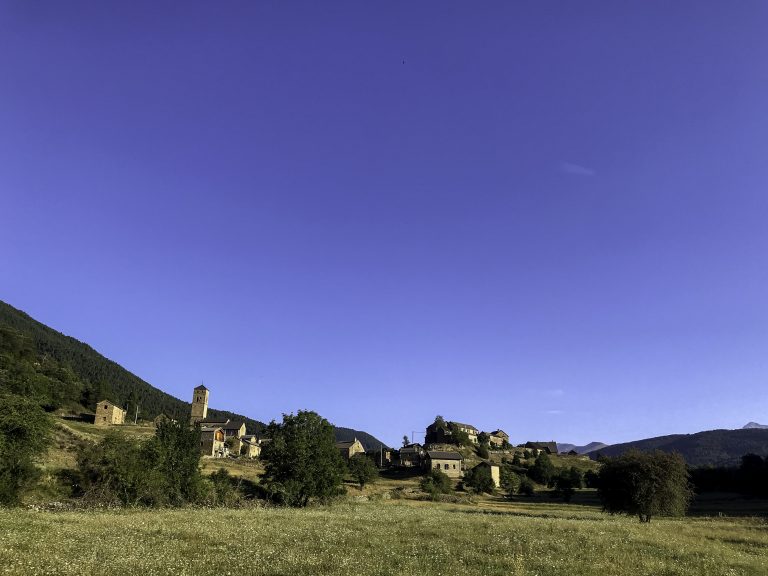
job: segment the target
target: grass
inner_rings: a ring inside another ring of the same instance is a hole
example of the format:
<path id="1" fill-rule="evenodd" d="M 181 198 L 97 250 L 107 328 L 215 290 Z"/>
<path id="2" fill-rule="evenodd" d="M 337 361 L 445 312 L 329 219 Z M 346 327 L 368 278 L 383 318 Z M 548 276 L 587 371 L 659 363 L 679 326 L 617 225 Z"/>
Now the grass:
<path id="1" fill-rule="evenodd" d="M 523 507 L 512 504 L 490 510 L 479 506 L 445 505 L 408 501 L 375 501 L 300 510 L 285 509 L 143 510 L 95 511 L 49 513 L 24 510 L 0 510 L 0 574 L 29 575 L 49 574 L 236 575 L 340 574 L 379 575 L 569 575 L 673 575 L 708 576 L 768 574 L 768 523 L 756 518 L 712 518 L 660 519 L 644 525 L 633 518 L 605 516 L 588 507 L 553 505 Z"/>

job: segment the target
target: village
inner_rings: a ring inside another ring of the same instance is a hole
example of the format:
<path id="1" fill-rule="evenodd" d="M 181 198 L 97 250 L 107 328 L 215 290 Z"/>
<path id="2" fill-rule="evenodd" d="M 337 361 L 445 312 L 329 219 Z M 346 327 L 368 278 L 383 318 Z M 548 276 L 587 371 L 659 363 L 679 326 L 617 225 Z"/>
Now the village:
<path id="1" fill-rule="evenodd" d="M 336 442 L 336 447 L 343 459 L 347 462 L 358 454 L 368 455 L 380 469 L 395 468 L 425 472 L 436 468 L 453 480 L 459 480 L 470 470 L 476 467 L 487 467 L 496 488 L 501 487 L 500 466 L 493 458 L 479 458 L 457 447 L 463 445 L 471 447 L 485 446 L 495 456 L 522 454 L 535 458 L 538 454 L 557 455 L 558 450 L 556 441 L 528 441 L 515 447 L 509 442 L 511 436 L 501 429 L 485 432 L 470 424 L 445 420 L 439 416 L 426 427 L 424 443 L 407 442 L 405 436 L 402 446 L 398 449 L 383 447 L 368 450 L 358 438 Z M 258 459 L 270 439 L 256 434 L 249 434 L 244 421 L 208 417 L 210 390 L 201 384 L 193 389 L 189 421 L 190 426 L 200 426 L 200 456 L 208 459 L 227 458 Z M 119 426 L 125 424 L 126 411 L 108 400 L 102 400 L 96 406 L 94 426 Z M 572 450 L 564 455 L 574 458 L 589 459 Z M 155 425 L 169 417 L 160 414 L 154 421 Z"/>

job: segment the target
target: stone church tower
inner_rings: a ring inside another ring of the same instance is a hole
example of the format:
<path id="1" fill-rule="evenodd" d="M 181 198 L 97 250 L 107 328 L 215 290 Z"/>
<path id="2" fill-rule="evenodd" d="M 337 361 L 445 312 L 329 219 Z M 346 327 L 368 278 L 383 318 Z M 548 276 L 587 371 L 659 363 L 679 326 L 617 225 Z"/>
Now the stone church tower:
<path id="1" fill-rule="evenodd" d="M 208 406 L 209 390 L 202 384 L 193 389 L 193 399 L 191 407 L 191 414 L 190 423 L 193 425 L 206 418 Z"/>

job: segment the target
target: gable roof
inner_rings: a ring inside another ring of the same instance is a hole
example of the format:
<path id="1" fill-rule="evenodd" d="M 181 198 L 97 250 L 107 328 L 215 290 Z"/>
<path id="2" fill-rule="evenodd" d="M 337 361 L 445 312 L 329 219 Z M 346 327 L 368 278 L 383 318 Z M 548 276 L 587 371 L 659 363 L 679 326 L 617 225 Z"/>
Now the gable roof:
<path id="1" fill-rule="evenodd" d="M 551 454 L 558 454 L 557 446 L 556 442 L 530 442 L 530 441 L 525 444 L 524 448 L 530 448 L 534 449 L 543 450 Z"/>
<path id="2" fill-rule="evenodd" d="M 467 424 L 454 421 L 450 423 L 459 428 L 463 428 L 470 429 L 477 431 L 478 429 L 472 425 L 471 424 Z"/>
<path id="3" fill-rule="evenodd" d="M 214 425 L 212 424 L 223 426 L 229 424 L 230 420 L 227 418 L 206 418 L 199 421 L 200 425 Z"/>
<path id="4" fill-rule="evenodd" d="M 246 424 L 242 421 L 232 421 L 228 420 L 226 424 L 222 427 L 226 430 L 238 430 Z"/>
<path id="5" fill-rule="evenodd" d="M 200 390 L 207 391 L 208 389 L 202 384 L 194 388 L 194 390 Z"/>
<path id="6" fill-rule="evenodd" d="M 342 441 L 336 442 L 336 447 L 339 449 L 349 448 L 356 444 L 357 443 L 359 443 L 359 440 L 355 438 L 354 440 L 348 441 Z"/>
<path id="7" fill-rule="evenodd" d="M 494 431 L 489 433 L 490 436 L 501 436 L 509 438 L 509 436 L 507 433 L 500 429 Z"/>
<path id="8" fill-rule="evenodd" d="M 428 451 L 427 454 L 430 459 L 451 460 L 464 460 L 461 454 L 454 451 Z"/>

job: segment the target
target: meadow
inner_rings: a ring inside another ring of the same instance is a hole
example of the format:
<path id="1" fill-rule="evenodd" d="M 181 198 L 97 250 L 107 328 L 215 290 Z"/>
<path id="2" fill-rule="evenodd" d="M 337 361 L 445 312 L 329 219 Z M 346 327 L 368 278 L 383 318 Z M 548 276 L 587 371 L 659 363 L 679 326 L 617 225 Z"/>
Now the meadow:
<path id="1" fill-rule="evenodd" d="M 608 516 L 588 506 L 549 504 L 493 506 L 445 504 L 400 500 L 361 502 L 348 501 L 330 506 L 296 510 L 276 508 L 147 510 L 139 509 L 38 512 L 23 509 L 0 510 L 0 574 L 27 575 L 133 574 L 152 575 L 278 575 L 301 574 L 344 575 L 571 575 L 671 575 L 710 576 L 768 574 L 768 521 L 756 518 L 701 518 L 657 519 L 642 525 L 634 518 Z"/>

